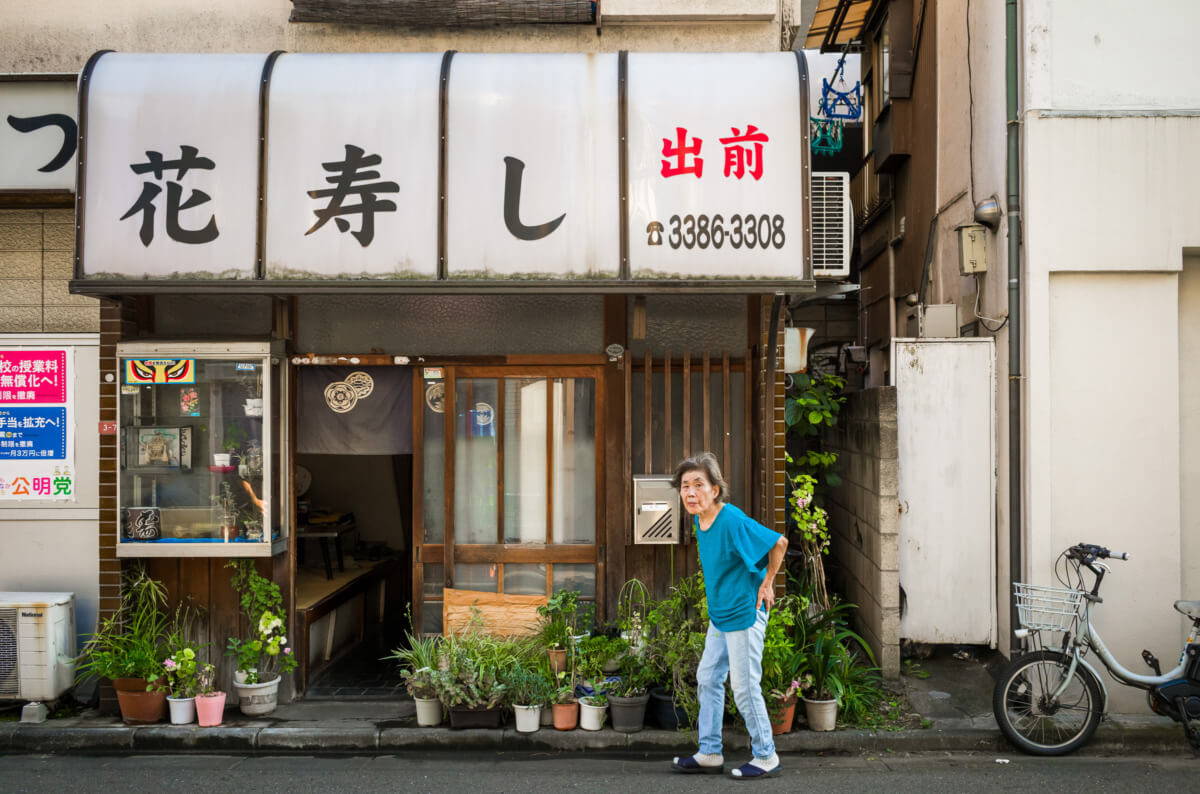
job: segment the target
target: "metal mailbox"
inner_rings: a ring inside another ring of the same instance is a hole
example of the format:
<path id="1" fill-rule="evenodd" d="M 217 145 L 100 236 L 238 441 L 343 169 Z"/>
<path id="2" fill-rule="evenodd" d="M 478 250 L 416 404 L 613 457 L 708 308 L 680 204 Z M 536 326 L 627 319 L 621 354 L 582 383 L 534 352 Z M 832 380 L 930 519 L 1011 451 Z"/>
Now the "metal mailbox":
<path id="1" fill-rule="evenodd" d="M 678 493 L 672 484 L 672 475 L 635 475 L 633 479 L 633 512 L 634 522 L 633 543 L 638 544 L 677 544 L 682 542 L 681 505 Z"/>

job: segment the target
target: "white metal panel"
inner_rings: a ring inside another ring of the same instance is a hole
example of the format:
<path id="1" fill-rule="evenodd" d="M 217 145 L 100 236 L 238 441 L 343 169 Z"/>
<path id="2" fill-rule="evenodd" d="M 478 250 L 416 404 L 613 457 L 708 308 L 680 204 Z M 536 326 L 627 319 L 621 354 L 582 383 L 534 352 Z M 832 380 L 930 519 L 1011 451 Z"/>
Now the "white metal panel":
<path id="1" fill-rule="evenodd" d="M 76 171 L 76 148 L 78 144 L 76 87 L 74 80 L 50 80 L 38 79 L 26 81 L 0 81 L 0 190 L 45 189 L 74 190 Z"/>
<path id="2" fill-rule="evenodd" d="M 900 626 L 901 637 L 924 643 L 996 644 L 995 536 L 995 352 L 992 338 L 943 340 L 893 340 L 892 376 L 897 390 L 899 481 L 899 576 L 905 597 Z"/>
<path id="3" fill-rule="evenodd" d="M 807 224 L 802 196 L 808 118 L 802 118 L 798 65 L 792 53 L 659 54 L 630 53 L 628 71 L 628 190 L 631 275 L 635 278 L 679 278 L 800 279 L 810 277 L 804 271 L 803 242 Z M 759 228 L 769 233 L 766 247 L 761 246 Z M 735 141 L 749 135 L 759 140 Z M 660 224 L 661 239 L 652 232 Z"/>
<path id="4" fill-rule="evenodd" d="M 615 278 L 619 273 L 617 59 L 615 54 L 461 54 L 454 56 L 450 72 L 447 118 L 447 275 L 452 278 L 540 277 Z M 519 200 L 506 221 L 506 186 L 513 190 L 519 173 Z"/>
<path id="5" fill-rule="evenodd" d="M 265 269 L 269 278 L 435 278 L 437 274 L 438 107 L 441 54 L 284 54 L 274 64 L 269 85 Z M 342 189 L 342 196 L 310 196 L 311 192 Z"/>
<path id="6" fill-rule="evenodd" d="M 114 54 L 100 57 L 89 81 L 84 159 L 83 254 L 85 277 L 250 278 L 255 272 L 258 204 L 259 91 L 265 55 Z M 179 229 L 168 229 L 173 220 Z"/>

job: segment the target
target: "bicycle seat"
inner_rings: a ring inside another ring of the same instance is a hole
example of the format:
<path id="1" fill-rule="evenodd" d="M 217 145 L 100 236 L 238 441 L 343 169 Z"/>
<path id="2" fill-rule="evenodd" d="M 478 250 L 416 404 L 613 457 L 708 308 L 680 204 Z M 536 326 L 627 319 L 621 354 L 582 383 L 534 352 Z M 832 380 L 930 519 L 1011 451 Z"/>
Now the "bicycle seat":
<path id="1" fill-rule="evenodd" d="M 1184 600 L 1174 601 L 1174 608 L 1181 613 L 1190 618 L 1195 620 L 1200 618 L 1200 600 L 1194 600 L 1190 601 Z"/>

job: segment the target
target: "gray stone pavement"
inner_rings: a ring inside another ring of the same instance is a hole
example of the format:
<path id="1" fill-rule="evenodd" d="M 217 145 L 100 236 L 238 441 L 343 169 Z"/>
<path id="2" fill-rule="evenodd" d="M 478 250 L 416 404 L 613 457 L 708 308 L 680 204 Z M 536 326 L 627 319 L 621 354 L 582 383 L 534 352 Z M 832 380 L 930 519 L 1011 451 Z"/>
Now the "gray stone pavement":
<path id="1" fill-rule="evenodd" d="M 0 753 L 125 753 L 129 752 L 235 754 L 400 754 L 410 751 L 434 751 L 577 752 L 623 755 L 663 755 L 694 751 L 694 739 L 682 733 L 649 728 L 635 734 L 621 734 L 612 730 L 560 732 L 548 727 L 527 735 L 511 729 L 450 731 L 447 727 L 417 728 L 411 701 L 369 701 L 303 700 L 280 706 L 266 718 L 248 718 L 228 709 L 223 724 L 215 728 L 170 725 L 126 726 L 116 717 L 95 712 L 33 724 L 0 721 Z M 925 727 L 896 730 L 845 730 L 823 733 L 800 729 L 775 738 L 780 753 L 818 753 L 968 751 L 1017 753 L 1001 736 L 991 713 L 992 677 L 983 663 L 943 657 L 910 664 L 900 683 L 911 706 Z M 1090 753 L 1190 752 L 1176 723 L 1149 714 L 1132 716 L 1110 715 L 1084 750 Z M 729 726 L 726 731 L 726 750 L 738 752 L 748 749 L 747 735 Z"/>

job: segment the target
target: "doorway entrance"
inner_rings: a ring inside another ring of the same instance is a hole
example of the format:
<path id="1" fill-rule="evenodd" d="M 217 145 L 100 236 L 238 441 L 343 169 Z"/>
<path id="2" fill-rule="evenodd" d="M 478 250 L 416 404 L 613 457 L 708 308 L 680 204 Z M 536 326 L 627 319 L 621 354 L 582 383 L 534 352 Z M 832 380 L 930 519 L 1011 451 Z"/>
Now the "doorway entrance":
<path id="1" fill-rule="evenodd" d="M 456 364 L 424 367 L 414 373 L 414 558 L 412 591 L 414 622 L 425 633 L 443 632 L 443 590 L 450 588 L 505 594 L 548 595 L 563 589 L 579 590 L 581 601 L 604 605 L 603 534 L 604 443 L 602 367 L 594 365 L 524 365 L 484 366 Z"/>
<path id="2" fill-rule="evenodd" d="M 293 471 L 296 483 L 296 652 L 305 654 L 300 683 L 307 697 L 368 698 L 402 697 L 396 666 L 380 659 L 403 642 L 411 580 L 412 516 L 412 373 L 406 366 L 307 366 L 298 371 L 296 410 L 296 446 Z"/>

